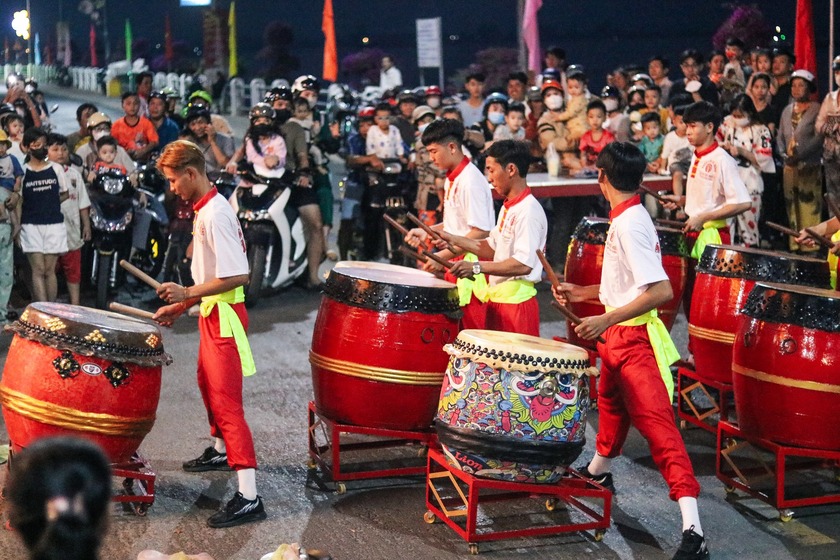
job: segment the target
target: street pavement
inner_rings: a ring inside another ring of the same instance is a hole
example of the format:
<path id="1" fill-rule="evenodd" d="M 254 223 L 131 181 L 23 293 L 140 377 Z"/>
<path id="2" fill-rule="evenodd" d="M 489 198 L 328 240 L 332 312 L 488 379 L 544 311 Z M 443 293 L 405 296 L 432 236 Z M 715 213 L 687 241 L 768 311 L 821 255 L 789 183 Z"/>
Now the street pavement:
<path id="1" fill-rule="evenodd" d="M 284 542 L 300 541 L 307 547 L 328 551 L 336 560 L 382 560 L 398 558 L 446 560 L 470 557 L 466 543 L 441 522 L 426 524 L 422 517 L 426 510 L 423 479 L 416 478 L 347 483 L 347 493 L 337 494 L 331 485 L 319 485 L 307 467 L 307 404 L 313 397 L 308 352 L 321 295 L 293 287 L 262 299 L 250 313 L 250 340 L 259 373 L 243 381 L 246 415 L 253 432 L 259 464 L 258 487 L 269 513 L 266 521 L 230 529 L 212 530 L 204 522 L 237 488 L 232 473 L 184 473 L 180 464 L 196 456 L 210 443 L 204 409 L 194 380 L 198 337 L 195 319 L 185 317 L 164 333 L 164 343 L 175 362 L 164 370 L 156 423 L 139 450 L 158 473 L 156 501 L 143 518 L 127 509 L 116 505 L 101 558 L 111 560 L 133 560 L 141 550 L 208 552 L 218 560 L 257 560 Z M 638 433 L 632 429 L 622 457 L 613 462 L 616 488 L 611 526 L 600 543 L 585 533 L 481 543 L 481 556 L 494 559 L 669 559 L 680 542 L 679 507 L 668 499 L 667 489 Z M 798 509 L 792 521 L 782 524 L 775 509 L 740 493 L 729 497 L 715 475 L 715 437 L 696 428 L 682 431 L 702 489 L 699 499 L 701 517 L 713 559 L 840 559 L 840 505 Z M 482 508 L 479 522 L 482 527 L 500 527 L 515 521 L 536 525 L 566 514 L 559 510 L 549 515 L 542 506 L 543 500 L 526 500 L 522 503 Z M 565 324 L 549 304 L 548 286 L 542 285 L 539 292 L 543 337 L 565 335 Z M 151 309 L 156 305 L 151 291 L 132 282 L 118 293 L 118 300 Z M 26 557 L 13 532 L 0 531 L 0 560 Z M 592 455 L 599 416 L 596 410 L 589 414 L 586 449 L 576 464 L 582 464 Z M 50 102 L 59 102 L 61 111 L 75 110 L 75 99 L 50 91 Z M 686 323 L 681 314 L 674 328 L 677 345 L 685 353 Z M 0 335 L 0 361 L 4 361 L 12 336 Z M 361 402 L 361 407 L 399 404 Z"/>

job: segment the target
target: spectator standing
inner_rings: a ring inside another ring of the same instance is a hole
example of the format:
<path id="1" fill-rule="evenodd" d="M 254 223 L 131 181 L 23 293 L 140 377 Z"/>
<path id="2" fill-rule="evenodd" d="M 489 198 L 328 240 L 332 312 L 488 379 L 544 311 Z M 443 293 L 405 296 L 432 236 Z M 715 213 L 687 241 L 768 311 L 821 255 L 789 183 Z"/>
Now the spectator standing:
<path id="1" fill-rule="evenodd" d="M 670 174 L 672 178 L 672 191 L 674 195 L 681 197 L 685 191 L 685 180 L 688 172 L 693 150 L 686 135 L 686 127 L 683 116 L 686 107 L 682 105 L 671 108 L 673 128 L 664 138 L 660 162 L 660 174 Z"/>
<path id="2" fill-rule="evenodd" d="M 14 241 L 20 230 L 16 207 L 20 197 L 21 179 L 23 175 L 23 169 L 17 159 L 6 151 L 12 145 L 4 131 L 0 131 L 0 321 L 9 319 L 8 303 L 14 281 Z"/>
<path id="3" fill-rule="evenodd" d="M 190 108 L 185 118 L 186 125 L 181 138 L 189 140 L 200 148 L 205 157 L 206 169 L 211 181 L 215 180 L 231 158 L 234 152 L 234 142 L 232 137 L 218 132 L 211 123 L 211 116 L 208 110 L 200 106 L 195 106 Z"/>
<path id="4" fill-rule="evenodd" d="M 394 64 L 393 58 L 390 55 L 382 56 L 381 62 L 380 81 L 379 86 L 383 93 L 386 91 L 395 89 L 401 87 L 403 84 L 402 76 L 400 71 Z"/>
<path id="5" fill-rule="evenodd" d="M 840 100 L 837 95 L 840 90 L 835 90 L 827 94 L 822 103 L 816 121 L 816 130 L 824 137 L 823 152 L 823 167 L 827 192 L 835 197 L 840 205 Z M 834 59 L 832 66 L 834 83 L 840 86 L 840 55 Z"/>
<path id="6" fill-rule="evenodd" d="M 694 102 L 707 101 L 717 106 L 719 100 L 719 96 L 717 88 L 708 78 L 704 77 L 700 74 L 703 64 L 703 58 L 698 51 L 689 48 L 680 55 L 680 67 L 684 77 L 674 82 L 671 89 L 670 96 L 689 92 Z"/>
<path id="7" fill-rule="evenodd" d="M 417 105 L 417 100 L 414 94 L 411 90 L 403 90 L 397 96 L 397 117 L 393 119 L 393 123 L 399 130 L 402 140 L 405 145 L 410 147 L 414 143 L 415 135 L 415 128 L 412 119 L 413 112 Z"/>
<path id="8" fill-rule="evenodd" d="M 139 96 L 131 91 L 122 95 L 122 107 L 125 114 L 112 125 L 111 134 L 126 151 L 133 160 L 142 162 L 147 161 L 151 151 L 157 148 L 159 139 L 155 127 L 148 118 L 140 114 L 140 107 Z"/>
<path id="9" fill-rule="evenodd" d="M 777 117 L 776 127 L 778 130 L 779 120 L 783 111 L 792 101 L 791 80 L 795 62 L 795 57 L 788 48 L 784 47 L 774 49 L 772 56 L 771 70 L 775 83 L 775 92 L 771 87 L 771 92 L 773 97 L 771 102 Z"/>
<path id="10" fill-rule="evenodd" d="M 67 141 L 68 147 L 73 154 L 78 147 L 88 140 L 90 133 L 87 126 L 87 122 L 90 117 L 98 111 L 97 106 L 91 103 L 83 103 L 76 108 L 76 119 L 79 125 L 79 129 L 67 136 Z"/>
<path id="11" fill-rule="evenodd" d="M 153 73 L 145 71 L 138 74 L 137 81 L 137 87 L 136 91 L 139 103 L 139 114 L 146 117 L 149 117 L 148 104 L 152 92 L 153 80 Z"/>
<path id="12" fill-rule="evenodd" d="M 369 130 L 366 141 L 366 147 L 367 155 L 375 155 L 381 159 L 387 159 L 404 158 L 405 152 L 401 136 L 397 127 L 391 124 L 391 106 L 387 103 L 381 103 L 375 107 L 375 126 Z"/>
<path id="13" fill-rule="evenodd" d="M 148 106 L 149 119 L 155 128 L 158 136 L 158 143 L 157 150 L 161 150 L 170 143 L 178 139 L 180 132 L 180 128 L 167 114 L 167 96 L 161 92 L 152 92 L 149 97 Z"/>
<path id="14" fill-rule="evenodd" d="M 465 128 L 469 128 L 483 119 L 484 98 L 483 94 L 485 78 L 484 74 L 478 72 L 474 72 L 467 75 L 465 81 L 465 88 L 468 94 L 468 98 L 459 102 L 457 106 L 460 112 L 463 124 Z"/>
<path id="15" fill-rule="evenodd" d="M 667 76 L 669 69 L 669 63 L 668 59 L 660 55 L 655 55 L 648 61 L 648 73 L 656 85 L 660 88 L 661 94 L 661 104 L 666 105 L 670 97 L 670 93 L 673 83 Z"/>
<path id="16" fill-rule="evenodd" d="M 603 128 L 604 123 L 606 119 L 606 108 L 600 99 L 595 99 L 587 105 L 587 119 L 589 127 L 581 139 L 579 147 L 581 156 L 581 168 L 594 172 L 597 158 L 605 146 L 615 140 L 615 136 L 610 131 Z"/>

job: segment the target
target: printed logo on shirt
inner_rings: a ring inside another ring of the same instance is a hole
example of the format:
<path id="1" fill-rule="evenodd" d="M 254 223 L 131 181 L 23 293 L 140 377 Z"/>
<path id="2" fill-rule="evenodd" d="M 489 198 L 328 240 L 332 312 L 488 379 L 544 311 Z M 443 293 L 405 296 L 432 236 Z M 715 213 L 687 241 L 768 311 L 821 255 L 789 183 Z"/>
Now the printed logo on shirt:
<path id="1" fill-rule="evenodd" d="M 699 167 L 698 172 L 699 178 L 705 180 L 710 181 L 714 179 L 717 173 L 717 162 L 711 160 L 702 163 Z"/>

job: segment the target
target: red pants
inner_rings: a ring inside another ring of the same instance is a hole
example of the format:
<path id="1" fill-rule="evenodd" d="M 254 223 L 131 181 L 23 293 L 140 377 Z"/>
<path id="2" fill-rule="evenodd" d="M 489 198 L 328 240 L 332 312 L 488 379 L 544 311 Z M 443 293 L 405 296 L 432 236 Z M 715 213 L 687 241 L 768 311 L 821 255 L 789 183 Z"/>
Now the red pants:
<path id="1" fill-rule="evenodd" d="M 539 337 L 540 326 L 538 298 L 535 296 L 519 304 L 510 304 L 496 303 L 491 301 L 484 304 L 486 308 L 486 329 L 530 335 Z"/>
<path id="2" fill-rule="evenodd" d="M 206 408 L 212 436 L 224 439 L 226 447 L 229 465 L 235 470 L 250 468 L 256 468 L 257 464 L 251 431 L 245 420 L 242 398 L 242 384 L 243 376 L 239 354 L 233 337 L 223 338 L 219 335 L 220 329 L 218 307 L 214 307 L 209 317 L 199 317 L 198 323 L 200 335 L 197 375 L 198 386 Z M 248 317 L 243 303 L 231 305 L 247 332 Z"/>
<path id="3" fill-rule="evenodd" d="M 683 306 L 687 321 L 690 318 L 690 308 L 696 274 L 696 268 L 698 264 L 698 260 L 689 258 L 685 289 L 682 296 Z M 700 232 L 698 231 L 690 231 L 686 235 L 688 245 L 689 253 L 693 250 L 695 243 Z M 730 230 L 727 226 L 726 228 L 717 228 L 720 236 L 722 244 L 731 244 Z"/>
<path id="4" fill-rule="evenodd" d="M 599 455 L 610 458 L 620 455 L 631 424 L 635 426 L 647 441 L 654 461 L 670 489 L 669 496 L 673 501 L 683 497 L 695 497 L 699 495 L 700 487 L 696 479 L 680 433 L 677 428 L 671 401 L 659 371 L 645 326 L 622 326 L 616 325 L 609 328 L 604 334 L 607 343 L 598 345 L 602 363 L 602 370 L 599 382 L 599 428 L 596 440 L 596 450 Z"/>
<path id="5" fill-rule="evenodd" d="M 460 322 L 460 330 L 471 329 L 484 329 L 490 327 L 486 327 L 486 305 L 476 298 L 473 293 L 469 303 L 461 308 L 463 315 Z M 458 279 L 447 271 L 443 274 L 445 280 L 454 284 L 457 284 Z M 463 260 L 463 254 L 453 257 L 452 262 Z"/>

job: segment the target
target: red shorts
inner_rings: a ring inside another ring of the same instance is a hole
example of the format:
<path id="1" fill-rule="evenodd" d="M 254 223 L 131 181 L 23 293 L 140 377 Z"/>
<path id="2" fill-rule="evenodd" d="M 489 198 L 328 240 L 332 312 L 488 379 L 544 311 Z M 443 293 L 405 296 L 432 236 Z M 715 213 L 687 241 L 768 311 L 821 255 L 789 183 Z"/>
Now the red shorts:
<path id="1" fill-rule="evenodd" d="M 57 265 L 57 269 L 63 272 L 67 283 L 72 284 L 80 284 L 81 280 L 81 249 L 77 249 L 63 254 L 58 257 Z"/>

